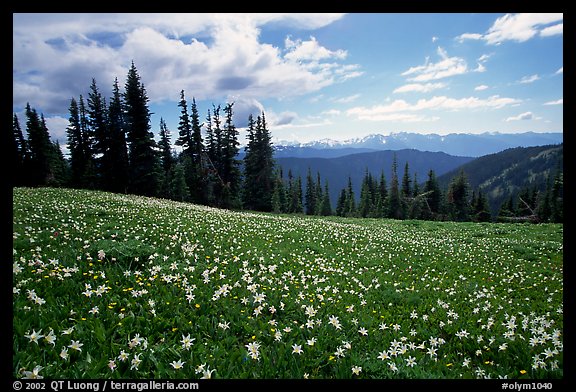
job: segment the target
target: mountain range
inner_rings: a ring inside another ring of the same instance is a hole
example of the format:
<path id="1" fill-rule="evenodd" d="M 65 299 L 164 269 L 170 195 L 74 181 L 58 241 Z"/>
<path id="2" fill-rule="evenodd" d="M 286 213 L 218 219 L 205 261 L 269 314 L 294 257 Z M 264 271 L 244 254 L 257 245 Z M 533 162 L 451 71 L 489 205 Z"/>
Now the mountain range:
<path id="1" fill-rule="evenodd" d="M 563 144 L 554 144 L 541 146 L 513 148 L 476 158 L 449 155 L 443 152 L 430 152 L 408 149 L 394 151 L 390 150 L 352 154 L 334 158 L 276 158 L 276 165 L 282 169 L 285 180 L 290 170 L 294 177 L 301 176 L 304 193 L 306 189 L 306 179 L 309 169 L 315 181 L 319 172 L 322 185 L 328 180 L 331 203 L 335 207 L 340 191 L 347 186 L 350 177 L 357 200 L 359 199 L 362 181 L 367 171 L 379 180 L 381 173 L 384 173 L 387 185 L 391 184 L 393 159 L 396 158 L 398 180 L 402 180 L 406 163 L 413 186 L 415 177 L 421 187 L 425 183 L 429 171 L 433 170 L 443 192 L 447 189 L 450 182 L 460 170 L 464 171 L 470 185 L 470 190 L 481 189 L 488 199 L 492 214 L 496 214 L 502 202 L 522 189 L 527 187 L 545 190 L 547 180 L 554 177 L 556 170 L 563 169 Z"/>
<path id="2" fill-rule="evenodd" d="M 422 151 L 441 152 L 451 155 L 469 157 L 478 157 L 499 152 L 509 148 L 537 146 L 563 143 L 563 133 L 543 133 L 529 132 L 509 134 L 508 133 L 488 132 L 478 134 L 464 133 L 453 133 L 445 135 L 398 132 L 387 135 L 373 134 L 360 138 L 354 138 L 342 141 L 327 139 L 305 143 L 275 142 L 275 158 L 291 157 L 310 158 L 334 158 L 356 153 L 390 150 L 414 149 Z"/>

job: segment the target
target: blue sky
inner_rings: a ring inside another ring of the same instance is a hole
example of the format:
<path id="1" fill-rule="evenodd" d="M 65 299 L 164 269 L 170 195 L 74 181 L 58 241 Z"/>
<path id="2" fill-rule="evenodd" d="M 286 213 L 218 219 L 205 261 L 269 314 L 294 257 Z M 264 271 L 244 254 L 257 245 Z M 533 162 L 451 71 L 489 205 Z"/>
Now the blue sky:
<path id="1" fill-rule="evenodd" d="M 213 105 L 235 102 L 235 124 L 244 127 L 249 114 L 265 112 L 274 141 L 309 141 L 327 138 L 342 140 L 378 133 L 385 134 L 402 131 L 444 134 L 458 132 L 563 132 L 563 14 L 385 14 L 13 14 L 13 110 L 24 124 L 23 109 L 27 102 L 45 115 L 52 137 L 64 144 L 70 98 L 87 95 L 91 81 L 94 77 L 102 93 L 109 98 L 115 76 L 123 87 L 130 62 L 134 61 L 150 98 L 151 128 L 157 135 L 161 116 L 173 135 L 177 134 L 179 93 L 184 90 L 190 103 L 195 96 L 202 119 Z"/>

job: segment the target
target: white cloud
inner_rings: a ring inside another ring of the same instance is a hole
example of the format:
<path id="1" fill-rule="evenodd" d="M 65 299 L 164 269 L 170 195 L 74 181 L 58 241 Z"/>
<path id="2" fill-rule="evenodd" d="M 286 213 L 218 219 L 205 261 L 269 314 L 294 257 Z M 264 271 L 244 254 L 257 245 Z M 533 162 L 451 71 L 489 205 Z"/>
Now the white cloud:
<path id="1" fill-rule="evenodd" d="M 409 69 L 401 74 L 403 76 L 411 76 L 408 80 L 416 82 L 422 82 L 440 79 L 460 74 L 463 74 L 467 72 L 467 64 L 464 59 L 457 57 L 449 57 L 445 49 L 438 46 L 437 53 L 441 60 L 436 63 L 430 63 L 428 59 L 426 61 L 424 65 L 417 66 L 409 68 Z"/>
<path id="2" fill-rule="evenodd" d="M 543 104 L 545 105 L 563 105 L 563 98 L 560 98 L 560 99 L 554 101 L 550 101 Z"/>
<path id="3" fill-rule="evenodd" d="M 283 57 L 289 60 L 297 62 L 300 61 L 316 61 L 335 58 L 336 59 L 345 59 L 347 55 L 346 50 L 340 50 L 332 51 L 320 45 L 314 36 L 313 36 L 307 41 L 298 40 L 294 41 L 288 36 L 285 40 L 285 46 L 288 53 Z"/>
<path id="4" fill-rule="evenodd" d="M 352 95 L 336 99 L 332 100 L 335 102 L 340 103 L 350 103 L 358 99 L 361 95 L 359 94 L 356 94 Z"/>
<path id="5" fill-rule="evenodd" d="M 385 105 L 377 105 L 370 107 L 355 107 L 350 109 L 345 113 L 349 116 L 355 116 L 360 119 L 378 121 L 384 118 L 393 118 L 388 115 L 398 115 L 398 119 L 403 117 L 399 114 L 410 114 L 408 112 L 415 112 L 425 110 L 439 110 L 441 109 L 454 111 L 472 109 L 499 109 L 503 107 L 515 104 L 522 102 L 517 99 L 502 97 L 495 95 L 485 99 L 481 99 L 476 97 L 472 97 L 457 99 L 444 96 L 438 96 L 428 99 L 421 99 L 414 103 L 409 103 L 404 100 L 397 100 Z M 415 117 L 404 116 L 406 119 Z"/>
<path id="6" fill-rule="evenodd" d="M 485 85 L 479 85 L 474 88 L 475 91 L 481 91 L 485 90 L 489 88 L 489 86 Z"/>
<path id="7" fill-rule="evenodd" d="M 562 67 L 558 69 L 555 73 L 556 74 L 563 74 L 563 67 Z"/>
<path id="8" fill-rule="evenodd" d="M 561 23 L 548 27 L 547 27 L 540 31 L 540 35 L 544 37 L 556 35 L 562 35 L 563 33 L 563 23 Z"/>
<path id="9" fill-rule="evenodd" d="M 518 83 L 523 84 L 529 84 L 534 82 L 540 79 L 540 78 L 537 74 L 533 74 L 535 75 L 525 76 L 520 80 L 519 79 Z"/>
<path id="10" fill-rule="evenodd" d="M 457 41 L 458 40 L 461 42 L 465 40 L 479 40 L 483 38 L 483 36 L 482 34 L 474 33 L 464 33 L 457 37 Z"/>
<path id="11" fill-rule="evenodd" d="M 525 112 L 515 116 L 509 117 L 504 120 L 507 122 L 514 121 L 518 121 L 523 120 L 521 121 L 530 120 L 536 120 L 541 118 L 539 117 L 535 117 L 533 113 L 531 112 Z"/>
<path id="12" fill-rule="evenodd" d="M 548 36 L 562 34 L 562 24 L 557 23 L 563 20 L 563 13 L 521 13 L 519 14 L 507 14 L 497 19 L 487 32 L 483 34 L 473 33 L 464 33 L 457 37 L 457 40 L 462 41 L 469 39 L 476 40 L 484 40 L 489 44 L 496 45 L 508 40 L 519 42 L 524 42 L 538 35 L 543 36 Z M 556 23 L 552 26 L 547 26 L 554 23 Z"/>
<path id="13" fill-rule="evenodd" d="M 438 41 L 439 38 L 437 36 L 433 36 L 432 39 L 432 43 L 436 43 L 434 42 Z"/>
<path id="14" fill-rule="evenodd" d="M 407 84 L 397 88 L 392 92 L 394 93 L 417 92 L 427 93 L 437 89 L 445 88 L 443 87 L 447 86 L 443 83 L 428 83 L 424 84 L 414 83 L 410 83 L 412 84 Z"/>
<path id="15" fill-rule="evenodd" d="M 287 47 L 277 47 L 261 41 L 260 27 L 271 22 L 308 29 L 321 27 L 341 18 L 342 14 L 14 14 L 13 37 L 13 104 L 16 111 L 28 102 L 39 110 L 62 114 L 67 113 L 70 98 L 87 93 L 91 78 L 95 78 L 104 96 L 110 96 L 113 81 L 116 76 L 122 87 L 130 64 L 130 60 L 134 60 L 151 101 L 178 100 L 180 90 L 184 89 L 188 96 L 203 99 L 221 100 L 232 94 L 263 98 L 272 97 L 281 99 L 317 91 L 329 85 L 359 76 L 362 72 L 357 64 L 344 64 L 346 52 L 337 48 L 329 50 L 313 37 L 309 41 L 289 40 Z"/>
<path id="16" fill-rule="evenodd" d="M 321 112 L 322 115 L 335 116 L 337 116 L 341 114 L 341 111 L 336 109 L 331 109 L 329 110 L 328 110 Z"/>

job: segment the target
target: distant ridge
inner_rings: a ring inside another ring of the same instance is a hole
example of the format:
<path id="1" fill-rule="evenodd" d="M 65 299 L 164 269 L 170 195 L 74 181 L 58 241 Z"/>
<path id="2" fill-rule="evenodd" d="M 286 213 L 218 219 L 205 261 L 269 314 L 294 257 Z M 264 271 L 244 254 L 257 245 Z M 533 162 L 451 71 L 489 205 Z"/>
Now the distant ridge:
<path id="1" fill-rule="evenodd" d="M 304 143 L 275 142 L 275 154 L 276 158 L 292 157 L 311 158 L 309 157 L 326 158 L 339 157 L 353 153 L 392 150 L 413 149 L 432 152 L 442 152 L 455 156 L 478 157 L 499 152 L 509 148 L 538 146 L 563 143 L 563 133 L 538 133 L 534 132 L 514 133 L 487 132 L 478 134 L 466 133 L 453 133 L 445 135 L 398 132 L 387 135 L 377 134 L 371 134 L 364 137 L 350 139 L 342 141 L 327 139 Z"/>

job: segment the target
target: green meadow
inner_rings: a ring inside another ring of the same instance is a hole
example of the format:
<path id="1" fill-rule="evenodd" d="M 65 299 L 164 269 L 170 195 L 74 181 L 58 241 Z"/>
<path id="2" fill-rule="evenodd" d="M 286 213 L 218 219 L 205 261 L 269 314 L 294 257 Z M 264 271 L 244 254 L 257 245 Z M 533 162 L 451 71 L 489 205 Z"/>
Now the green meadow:
<path id="1" fill-rule="evenodd" d="M 228 211 L 158 199 L 80 190 L 43 188 L 13 188 L 13 376 L 19 378 L 152 378 L 161 379 L 330 378 L 402 379 L 473 378 L 547 379 L 563 377 L 563 224 L 466 223 L 311 217 Z"/>

